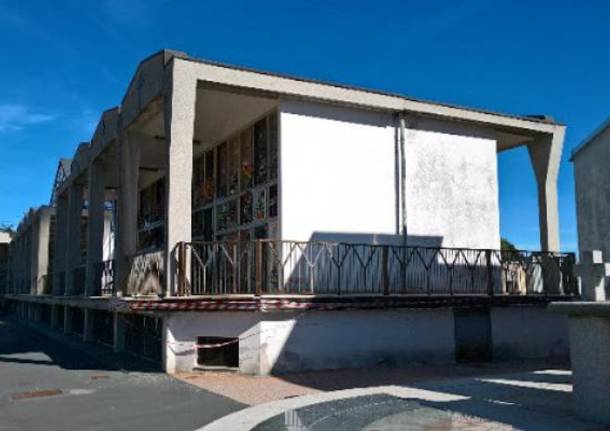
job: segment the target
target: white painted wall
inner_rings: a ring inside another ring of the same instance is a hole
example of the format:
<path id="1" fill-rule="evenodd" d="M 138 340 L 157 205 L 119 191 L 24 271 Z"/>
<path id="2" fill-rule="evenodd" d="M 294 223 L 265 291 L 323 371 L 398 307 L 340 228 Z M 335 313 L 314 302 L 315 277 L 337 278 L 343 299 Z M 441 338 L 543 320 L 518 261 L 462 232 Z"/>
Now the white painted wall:
<path id="1" fill-rule="evenodd" d="M 281 237 L 287 240 L 327 239 L 340 241 L 385 243 L 401 241 L 395 236 L 399 218 L 397 213 L 396 134 L 392 116 L 388 114 L 292 101 L 280 104 L 281 170 Z M 496 141 L 493 131 L 472 126 L 421 119 L 408 124 L 406 139 L 407 229 L 411 245 L 478 248 L 499 248 L 500 242 Z"/>
<path id="2" fill-rule="evenodd" d="M 195 345 L 199 336 L 232 337 L 239 337 L 240 371 L 244 373 L 256 374 L 259 368 L 258 349 L 259 343 L 258 330 L 261 317 L 259 313 L 245 312 L 178 312 L 167 314 L 164 320 L 165 356 L 165 366 L 167 372 L 190 371 L 197 365 L 197 357 Z"/>
<path id="3" fill-rule="evenodd" d="M 499 249 L 500 244 L 497 159 L 496 142 L 493 133 L 484 129 L 458 124 L 443 123 L 435 120 L 419 120 L 408 124 L 406 136 L 406 178 L 407 228 L 410 244 L 449 247 Z"/>
<path id="4" fill-rule="evenodd" d="M 108 212 L 105 212 L 104 221 L 103 247 L 103 260 L 105 261 L 110 260 L 114 258 L 115 242 L 115 232 L 113 229 L 112 213 Z"/>
<path id="5" fill-rule="evenodd" d="M 453 363 L 455 359 L 455 330 L 453 309 L 449 308 L 427 309 L 326 311 L 258 313 L 250 312 L 180 312 L 168 313 L 165 318 L 165 364 L 167 372 L 190 371 L 197 365 L 195 344 L 198 336 L 239 337 L 240 372 L 251 374 L 283 373 L 325 369 L 370 367 L 381 364 L 395 366 L 414 364 Z M 567 320 L 565 316 L 549 313 L 544 307 L 528 306 L 510 306 L 506 307 L 494 307 L 490 310 L 491 336 L 494 360 L 561 357 L 567 355 L 569 350 Z"/>
<path id="6" fill-rule="evenodd" d="M 300 102 L 285 102 L 280 105 L 281 226 L 281 238 L 288 240 L 300 240 L 321 239 L 360 242 L 380 241 L 379 236 L 374 234 L 389 235 L 396 233 L 395 151 L 394 132 L 391 115 L 387 114 Z"/>
<path id="7" fill-rule="evenodd" d="M 453 311 L 449 309 L 429 310 L 394 310 L 326 311 L 303 313 L 296 316 L 284 313 L 270 314 L 260 326 L 260 374 L 293 372 L 310 370 L 369 367 L 378 365 L 395 366 L 411 364 L 451 363 L 455 361 Z"/>
<path id="8" fill-rule="evenodd" d="M 450 363 L 454 361 L 454 338 L 453 313 L 451 309 L 430 310 L 327 311 L 299 313 L 205 312 L 179 312 L 168 314 L 165 319 L 165 364 L 167 372 L 190 371 L 196 366 L 196 342 L 198 336 L 239 337 L 240 372 L 254 374 L 282 373 L 292 371 L 373 366 L 378 364 L 395 365 L 414 363 Z"/>

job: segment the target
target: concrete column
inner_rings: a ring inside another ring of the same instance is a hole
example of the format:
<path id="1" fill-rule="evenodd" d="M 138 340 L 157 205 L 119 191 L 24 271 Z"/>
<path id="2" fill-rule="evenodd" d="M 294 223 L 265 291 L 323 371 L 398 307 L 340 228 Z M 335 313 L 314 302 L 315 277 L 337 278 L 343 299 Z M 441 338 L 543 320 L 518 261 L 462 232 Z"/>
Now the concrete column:
<path id="1" fill-rule="evenodd" d="M 541 251 L 560 251 L 560 243 L 557 193 L 557 181 L 565 131 L 565 127 L 558 127 L 552 135 L 544 135 L 528 145 L 528 150 L 535 174 L 537 182 L 538 194 Z"/>
<path id="2" fill-rule="evenodd" d="M 131 258 L 137 250 L 137 232 L 138 188 L 140 155 L 139 144 L 136 140 L 131 138 L 129 133 L 123 132 L 119 138 L 120 157 L 118 203 L 118 219 L 116 237 L 116 257 L 115 288 L 118 296 L 122 296 L 127 293 L 127 283 L 131 267 Z"/>
<path id="3" fill-rule="evenodd" d="M 39 257 L 38 251 L 40 243 L 40 218 L 34 215 L 32 222 L 28 230 L 31 234 L 31 245 L 29 265 L 28 272 L 29 270 L 29 281 L 30 289 L 29 293 L 33 295 L 37 295 L 41 293 L 38 289 L 39 280 L 38 279 L 38 261 Z"/>
<path id="4" fill-rule="evenodd" d="M 595 303 L 584 302 L 567 303 L 552 303 L 549 309 L 555 312 L 567 314 L 569 318 L 570 360 L 572 371 L 572 379 L 573 389 L 572 398 L 575 414 L 580 418 L 590 421 L 610 426 L 610 303 L 604 302 Z"/>
<path id="5" fill-rule="evenodd" d="M 165 292 L 168 297 L 177 292 L 177 247 L 180 242 L 189 242 L 191 238 L 191 212 L 193 157 L 193 146 L 197 81 L 174 61 L 164 98 L 164 122 L 166 141 L 168 148 L 168 156 L 166 162 L 166 225 L 165 256 Z"/>
<path id="6" fill-rule="evenodd" d="M 68 334 L 72 333 L 72 311 L 71 307 L 65 306 L 64 307 L 64 334 Z"/>
<path id="7" fill-rule="evenodd" d="M 63 295 L 65 291 L 66 273 L 65 275 L 66 266 L 67 246 L 68 242 L 67 237 L 67 229 L 68 201 L 66 193 L 58 196 L 56 202 L 56 218 L 55 239 L 54 250 L 53 277 L 54 295 Z M 64 286 L 62 291 L 61 282 L 62 277 Z"/>
<path id="8" fill-rule="evenodd" d="M 77 268 L 80 264 L 81 258 L 80 244 L 81 236 L 81 229 L 83 202 L 83 186 L 73 183 L 68 190 L 68 199 L 67 236 L 68 240 L 67 249 L 66 276 L 66 295 L 72 295 L 78 289 L 74 284 L 73 275 L 73 269 Z"/>
<path id="9" fill-rule="evenodd" d="M 33 303 L 32 305 L 31 303 L 32 311 L 33 311 L 32 320 L 36 322 L 41 322 L 42 320 L 42 308 L 41 304 L 39 304 Z"/>
<path id="10" fill-rule="evenodd" d="M 51 208 L 43 207 L 40 211 L 37 225 L 34 226 L 33 235 L 33 239 L 32 243 L 33 247 L 33 257 L 32 276 L 35 277 L 37 283 L 36 288 L 36 294 L 41 295 L 44 290 L 45 276 L 47 275 L 49 266 L 49 248 L 51 213 Z"/>
<path id="11" fill-rule="evenodd" d="M 93 325 L 95 317 L 95 311 L 88 308 L 84 308 L 83 311 L 84 316 L 83 325 L 83 341 L 85 342 L 94 341 L 94 336 Z"/>
<path id="12" fill-rule="evenodd" d="M 114 312 L 113 315 L 113 351 L 116 353 L 125 351 L 126 325 L 124 316 L 119 313 Z"/>
<path id="13" fill-rule="evenodd" d="M 51 328 L 57 328 L 58 326 L 59 319 L 58 312 L 59 312 L 58 307 L 56 304 L 52 304 L 51 307 Z"/>
<path id="14" fill-rule="evenodd" d="M 100 294 L 100 274 L 99 267 L 103 260 L 104 223 L 105 207 L 105 176 L 103 163 L 100 161 L 94 161 L 89 168 L 89 208 L 87 230 L 87 257 L 86 280 L 86 296 L 96 296 Z"/>
<path id="15" fill-rule="evenodd" d="M 176 364 L 177 356 L 171 344 L 175 342 L 172 331 L 172 316 L 176 315 L 172 313 L 167 313 L 165 317 L 162 320 L 162 359 L 161 357 L 163 371 L 167 373 L 175 373 L 177 369 Z"/>

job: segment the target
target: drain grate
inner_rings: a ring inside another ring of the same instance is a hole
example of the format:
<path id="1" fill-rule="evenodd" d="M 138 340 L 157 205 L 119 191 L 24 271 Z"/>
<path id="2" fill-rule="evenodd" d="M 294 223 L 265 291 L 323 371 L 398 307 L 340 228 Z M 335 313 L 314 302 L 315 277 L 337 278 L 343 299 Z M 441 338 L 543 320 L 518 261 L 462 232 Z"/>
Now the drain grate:
<path id="1" fill-rule="evenodd" d="M 48 389 L 44 390 L 28 391 L 26 392 L 14 393 L 10 396 L 12 400 L 19 400 L 37 398 L 53 396 L 60 395 L 63 393 L 61 389 Z"/>
<path id="2" fill-rule="evenodd" d="M 110 377 L 106 375 L 93 375 L 89 378 L 92 380 L 96 380 L 107 379 Z"/>

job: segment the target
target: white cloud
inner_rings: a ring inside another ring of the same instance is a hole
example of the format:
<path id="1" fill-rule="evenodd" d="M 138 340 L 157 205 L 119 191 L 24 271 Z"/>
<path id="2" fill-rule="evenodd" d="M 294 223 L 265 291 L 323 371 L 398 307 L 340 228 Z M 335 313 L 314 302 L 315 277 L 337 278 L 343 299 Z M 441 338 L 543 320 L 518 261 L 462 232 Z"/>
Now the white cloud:
<path id="1" fill-rule="evenodd" d="M 55 118 L 51 115 L 33 111 L 29 106 L 18 104 L 0 104 L 0 132 L 14 131 L 18 131 L 28 126 L 49 122 Z"/>

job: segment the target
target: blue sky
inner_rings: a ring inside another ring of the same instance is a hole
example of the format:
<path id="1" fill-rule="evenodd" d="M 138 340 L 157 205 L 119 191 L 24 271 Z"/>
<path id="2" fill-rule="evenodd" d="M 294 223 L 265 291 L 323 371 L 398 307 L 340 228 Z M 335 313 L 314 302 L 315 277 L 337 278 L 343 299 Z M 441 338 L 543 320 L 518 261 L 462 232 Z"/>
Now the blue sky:
<path id="1" fill-rule="evenodd" d="M 559 185 L 562 249 L 576 249 L 576 234 L 572 168 L 567 159 L 572 149 L 610 114 L 610 86 L 607 79 L 610 68 L 610 2 L 597 1 L 373 1 L 181 1 L 107 0 L 93 1 L 0 1 L 0 83 L 0 222 L 16 223 L 27 208 L 47 202 L 58 157 L 70 157 L 79 141 L 88 141 L 101 111 L 118 104 L 140 59 L 164 47 L 185 51 L 193 56 L 291 74 L 402 93 L 410 96 L 516 114 L 545 113 L 568 125 Z M 538 249 L 537 199 L 534 178 L 526 151 L 516 150 L 500 155 L 500 197 L 502 234 L 523 248 Z"/>

